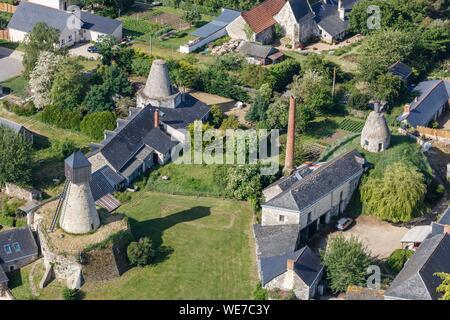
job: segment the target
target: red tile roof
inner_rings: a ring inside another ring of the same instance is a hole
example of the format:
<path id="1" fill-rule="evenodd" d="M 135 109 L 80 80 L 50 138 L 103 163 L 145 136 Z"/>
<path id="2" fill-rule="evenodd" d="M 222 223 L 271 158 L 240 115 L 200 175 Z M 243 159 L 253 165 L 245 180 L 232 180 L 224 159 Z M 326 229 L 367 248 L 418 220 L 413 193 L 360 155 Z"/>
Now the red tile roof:
<path id="1" fill-rule="evenodd" d="M 267 0 L 247 11 L 242 13 L 242 16 L 247 23 L 249 25 L 253 32 L 258 33 L 270 27 L 276 23 L 275 19 L 272 17 L 275 15 L 282 9 L 286 2 L 285 0 Z"/>

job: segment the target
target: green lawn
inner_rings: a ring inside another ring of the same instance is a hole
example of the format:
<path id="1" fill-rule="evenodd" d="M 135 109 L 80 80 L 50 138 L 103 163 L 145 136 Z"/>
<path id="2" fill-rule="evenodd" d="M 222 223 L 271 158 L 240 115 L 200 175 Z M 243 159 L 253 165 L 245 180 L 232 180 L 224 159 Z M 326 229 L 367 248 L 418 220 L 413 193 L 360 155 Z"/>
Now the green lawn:
<path id="1" fill-rule="evenodd" d="M 4 87 L 5 93 L 11 93 L 21 98 L 25 98 L 28 96 L 27 91 L 28 81 L 21 75 L 12 78 L 4 82 L 0 83 L 0 85 Z"/>
<path id="2" fill-rule="evenodd" d="M 223 191 L 214 181 L 213 175 L 216 165 L 187 165 L 171 163 L 159 168 L 151 173 L 146 184 L 146 190 L 167 193 L 184 195 L 207 196 L 219 197 L 223 196 Z M 162 180 L 161 176 L 167 176 L 170 180 Z"/>
<path id="3" fill-rule="evenodd" d="M 18 43 L 16 43 L 5 40 L 0 39 L 0 46 L 3 47 L 10 48 L 8 49 L 14 50 L 19 49 L 20 51 L 20 47 Z"/>
<path id="4" fill-rule="evenodd" d="M 133 195 L 133 199 L 119 209 L 129 217 L 132 232 L 135 237 L 149 236 L 159 248 L 155 264 L 142 268 L 133 268 L 114 281 L 100 284 L 86 284 L 83 288 L 86 294 L 86 299 L 250 299 L 256 282 L 256 271 L 253 239 L 251 231 L 252 211 L 248 203 L 212 198 L 179 196 L 148 192 L 140 192 Z"/>

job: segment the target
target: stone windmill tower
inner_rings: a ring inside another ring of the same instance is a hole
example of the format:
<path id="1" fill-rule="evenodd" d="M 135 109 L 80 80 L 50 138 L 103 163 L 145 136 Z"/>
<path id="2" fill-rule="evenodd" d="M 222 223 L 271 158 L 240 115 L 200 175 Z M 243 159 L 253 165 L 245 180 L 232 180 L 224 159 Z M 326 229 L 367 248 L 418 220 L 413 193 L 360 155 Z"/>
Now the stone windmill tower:
<path id="1" fill-rule="evenodd" d="M 370 112 L 370 113 L 362 130 L 361 135 L 361 147 L 370 152 L 381 152 L 388 148 L 390 143 L 391 133 L 381 109 L 379 103 L 374 103 L 374 111 Z"/>
<path id="2" fill-rule="evenodd" d="M 137 96 L 137 107 L 143 108 L 150 104 L 155 107 L 175 108 L 181 103 L 182 95 L 179 91 L 172 83 L 166 62 L 160 59 L 153 60 L 153 62 L 147 79 L 145 87 L 138 91 Z"/>
<path id="3" fill-rule="evenodd" d="M 100 222 L 94 199 L 90 188 L 91 170 L 91 164 L 81 151 L 76 151 L 65 160 L 65 174 L 67 179 L 65 188 L 61 198 L 59 208 L 60 212 L 56 214 L 60 216 L 59 223 L 61 228 L 68 233 L 77 234 L 82 234 L 94 231 L 100 226 Z"/>

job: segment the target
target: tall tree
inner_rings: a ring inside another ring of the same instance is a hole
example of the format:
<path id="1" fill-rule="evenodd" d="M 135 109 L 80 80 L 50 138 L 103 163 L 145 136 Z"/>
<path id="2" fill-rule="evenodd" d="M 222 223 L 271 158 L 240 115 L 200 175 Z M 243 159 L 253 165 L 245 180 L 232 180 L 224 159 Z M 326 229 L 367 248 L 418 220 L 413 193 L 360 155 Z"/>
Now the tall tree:
<path id="1" fill-rule="evenodd" d="M 441 272 L 440 273 L 436 273 L 435 275 L 442 279 L 442 283 L 438 286 L 437 291 L 443 294 L 440 300 L 450 300 L 450 274 Z"/>
<path id="2" fill-rule="evenodd" d="M 30 143 L 25 139 L 23 135 L 16 133 L 10 129 L 0 125 L 0 186 L 2 186 L 8 182 L 24 186 L 30 182 L 31 178 L 32 150 Z"/>
<path id="3" fill-rule="evenodd" d="M 37 22 L 30 33 L 26 37 L 25 41 L 23 42 L 24 50 L 23 62 L 24 68 L 24 74 L 27 78 L 31 74 L 42 51 L 46 51 L 55 52 L 60 51 L 59 46 L 59 31 L 53 28 L 42 22 Z"/>
<path id="4" fill-rule="evenodd" d="M 30 88 L 33 94 L 33 100 L 34 104 L 37 109 L 41 109 L 50 104 L 51 102 L 50 96 L 50 92 L 53 81 L 54 75 L 62 59 L 62 56 L 55 53 L 54 52 L 42 51 L 38 59 L 37 63 L 35 67 L 30 75 L 30 80 L 29 82 Z"/>
<path id="5" fill-rule="evenodd" d="M 363 183 L 361 187 L 361 198 L 365 213 L 373 215 L 381 219 L 396 223 L 397 222 L 408 222 L 418 213 L 424 200 L 426 192 L 426 187 L 423 174 L 417 170 L 414 166 L 408 166 L 402 162 L 397 162 L 390 165 L 385 169 L 382 177 L 370 175 Z"/>
<path id="6" fill-rule="evenodd" d="M 54 76 L 53 84 L 51 90 L 51 100 L 53 105 L 60 108 L 66 108 L 72 110 L 77 109 L 82 102 L 85 85 L 84 86 L 85 80 L 81 70 L 82 70 L 81 66 L 71 59 L 65 59 L 59 66 Z"/>
<path id="7" fill-rule="evenodd" d="M 342 236 L 337 236 L 331 240 L 327 246 L 326 250 L 321 252 L 322 259 L 324 264 L 331 289 L 336 293 L 341 292 L 345 292 L 350 285 L 365 285 L 366 275 L 366 271 L 370 264 L 370 254 L 365 246 L 357 238 L 352 236 L 350 239 L 346 239 Z"/>

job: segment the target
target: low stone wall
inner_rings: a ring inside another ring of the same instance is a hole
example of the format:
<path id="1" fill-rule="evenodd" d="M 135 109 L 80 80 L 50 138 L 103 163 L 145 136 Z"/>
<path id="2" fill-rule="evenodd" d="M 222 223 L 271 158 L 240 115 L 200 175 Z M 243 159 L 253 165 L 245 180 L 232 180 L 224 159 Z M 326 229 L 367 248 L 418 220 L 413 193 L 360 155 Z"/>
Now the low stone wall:
<path id="1" fill-rule="evenodd" d="M 427 138 L 439 141 L 446 142 L 450 142 L 450 131 L 443 130 L 439 129 L 435 129 L 424 127 L 418 126 L 416 129 L 419 134 L 426 137 Z"/>
<path id="2" fill-rule="evenodd" d="M 6 183 L 4 189 L 3 187 L 3 191 L 7 196 L 18 198 L 27 201 L 36 200 L 40 199 L 42 195 L 41 192 L 33 189 L 27 189 L 23 188 L 11 183 Z"/>
<path id="3" fill-rule="evenodd" d="M 66 255 L 55 253 L 49 244 L 48 236 L 41 223 L 38 223 L 37 229 L 41 245 L 41 248 L 44 259 L 44 263 L 46 270 L 52 268 L 56 279 L 67 280 L 67 287 L 74 289 L 79 289 L 82 284 L 82 266 L 78 262 L 74 256 Z"/>

